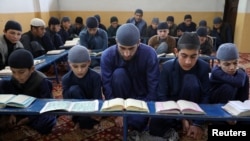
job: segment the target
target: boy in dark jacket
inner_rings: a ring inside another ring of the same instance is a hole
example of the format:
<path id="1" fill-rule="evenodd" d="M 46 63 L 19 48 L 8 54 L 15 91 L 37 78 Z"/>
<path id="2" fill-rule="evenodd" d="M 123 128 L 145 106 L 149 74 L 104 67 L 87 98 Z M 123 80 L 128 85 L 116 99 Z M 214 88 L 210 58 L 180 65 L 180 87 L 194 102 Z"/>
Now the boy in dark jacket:
<path id="1" fill-rule="evenodd" d="M 64 99 L 102 99 L 101 86 L 101 75 L 89 68 L 91 61 L 89 53 L 87 48 L 83 46 L 79 45 L 76 45 L 69 50 L 68 58 L 68 62 L 71 69 L 70 71 L 63 76 L 62 81 L 63 91 L 63 95 Z M 85 128 L 93 128 L 94 125 L 98 124 L 98 122 L 95 118 L 91 117 L 83 116 L 73 116 L 72 120 L 76 123 L 76 127 Z"/>
<path id="2" fill-rule="evenodd" d="M 200 44 L 197 33 L 185 32 L 178 41 L 177 47 L 175 51 L 177 57 L 164 63 L 162 66 L 162 70 L 160 76 L 158 93 L 158 100 L 161 101 L 173 100 L 176 101 L 180 99 L 188 100 L 197 103 L 207 103 L 207 93 L 209 86 L 209 76 L 210 68 L 208 63 L 200 59 L 199 58 Z M 183 133 L 188 136 L 194 139 L 200 139 L 204 133 L 202 126 L 202 121 L 194 121 L 185 119 L 181 120 L 161 118 L 152 118 L 150 124 L 149 128 L 152 135 L 161 136 L 174 140 L 178 140 L 178 133 L 174 130 L 180 130 L 180 127 L 182 127 Z"/>
<path id="3" fill-rule="evenodd" d="M 247 74 L 244 69 L 238 67 L 238 59 L 239 57 L 237 49 L 234 43 L 225 43 L 221 45 L 220 46 L 216 56 L 218 60 L 218 65 L 213 68 L 211 74 L 210 80 L 211 84 L 210 93 L 211 93 L 210 100 L 211 103 L 226 103 L 230 100 L 238 100 L 243 101 L 248 99 L 249 91 L 249 79 Z"/>
<path id="4" fill-rule="evenodd" d="M 28 51 L 24 49 L 19 49 L 17 50 L 16 50 L 12 53 L 11 54 L 9 58 L 8 63 L 13 74 L 10 80 L 1 80 L 0 82 L 0 86 L 1 90 L 0 93 L 7 94 L 5 93 L 18 94 L 24 94 L 38 98 L 53 98 L 52 95 L 52 83 L 48 80 L 46 76 L 40 72 L 35 70 L 33 58 L 32 54 Z M 9 124 L 8 122 L 9 127 L 12 127 L 26 124 L 27 125 L 34 129 L 38 131 L 39 133 L 44 134 L 50 133 L 52 129 L 56 124 L 56 116 L 52 115 L 11 115 L 9 118 Z"/>

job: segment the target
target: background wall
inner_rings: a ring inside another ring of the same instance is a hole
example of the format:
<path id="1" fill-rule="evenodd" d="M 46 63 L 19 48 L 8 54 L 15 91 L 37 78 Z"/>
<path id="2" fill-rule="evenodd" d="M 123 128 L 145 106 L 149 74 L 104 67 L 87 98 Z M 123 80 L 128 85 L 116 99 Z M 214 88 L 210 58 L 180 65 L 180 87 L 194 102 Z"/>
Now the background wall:
<path id="1" fill-rule="evenodd" d="M 109 26 L 109 21 L 111 16 L 118 16 L 120 24 L 124 23 L 129 18 L 134 15 L 135 9 L 139 8 L 143 9 L 144 13 L 143 18 L 150 24 L 152 17 L 159 17 L 161 21 L 165 21 L 167 16 L 172 15 L 175 17 L 175 21 L 177 24 L 183 21 L 184 14 L 191 14 L 194 22 L 198 23 L 202 18 L 208 21 L 208 25 L 212 26 L 212 19 L 216 16 L 222 16 L 224 8 L 224 0 L 190 0 L 186 1 L 180 0 L 154 0 L 156 1 L 148 0 L 83 0 L 27 0 L 23 1 L 17 0 L 0 0 L 0 31 L 2 31 L 4 26 L 7 21 L 11 19 L 19 21 L 22 24 L 24 32 L 29 30 L 29 23 L 32 18 L 37 17 L 44 19 L 46 24 L 50 16 L 56 16 L 60 18 L 64 16 L 69 16 L 73 22 L 76 16 L 82 16 L 85 22 L 87 17 L 97 14 L 101 15 L 101 21 L 104 25 Z"/>
<path id="2" fill-rule="evenodd" d="M 165 21 L 167 16 L 171 15 L 175 17 L 175 21 L 178 25 L 181 21 L 182 22 L 185 14 L 191 14 L 194 22 L 198 24 L 200 20 L 207 20 L 208 26 L 212 27 L 213 18 L 220 15 L 223 19 L 223 14 L 224 10 L 225 0 L 153 0 L 155 1 L 149 0 L 22 0 L 0 0 L 0 31 L 3 31 L 6 22 L 11 19 L 20 22 L 23 28 L 23 32 L 29 31 L 30 25 L 30 20 L 35 17 L 41 18 L 47 23 L 51 16 L 56 16 L 60 18 L 64 16 L 69 16 L 73 24 L 75 17 L 79 16 L 83 17 L 84 21 L 90 16 L 97 14 L 101 15 L 101 21 L 107 28 L 110 24 L 110 16 L 117 16 L 120 24 L 125 23 L 127 19 L 133 16 L 135 9 L 140 8 L 144 11 L 143 17 L 149 25 L 153 17 L 158 17 L 161 21 Z M 244 52 L 249 53 L 250 51 L 248 38 L 250 33 L 250 29 L 248 25 L 250 22 L 250 1 L 246 0 L 240 0 L 239 2 L 236 25 L 235 28 L 235 42 L 238 47 L 240 52 Z"/>

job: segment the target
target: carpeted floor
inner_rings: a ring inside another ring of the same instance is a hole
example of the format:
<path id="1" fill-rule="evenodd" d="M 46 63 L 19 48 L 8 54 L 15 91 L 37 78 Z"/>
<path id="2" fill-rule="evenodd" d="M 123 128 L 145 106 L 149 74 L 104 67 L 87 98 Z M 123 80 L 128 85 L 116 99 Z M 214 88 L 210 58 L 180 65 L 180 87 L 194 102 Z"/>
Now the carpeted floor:
<path id="1" fill-rule="evenodd" d="M 74 125 L 71 121 L 70 116 L 65 115 L 63 116 L 59 116 L 57 125 L 56 125 L 51 133 L 47 135 L 41 135 L 34 130 L 26 126 L 20 126 L 8 131 L 1 132 L 0 135 L 0 141 L 122 141 L 122 131 L 121 129 L 116 127 L 114 123 L 113 117 L 105 118 L 100 122 L 100 127 L 97 129 L 88 130 L 74 129 Z M 250 54 L 240 54 L 240 65 L 244 67 L 249 75 L 250 77 Z M 55 98 L 62 98 L 61 89 L 61 84 L 54 83 L 53 86 L 54 84 L 53 94 Z M 193 140 L 185 137 L 184 137 L 180 140 L 183 141 L 190 141 Z M 204 141 L 206 140 L 206 137 L 204 137 Z"/>

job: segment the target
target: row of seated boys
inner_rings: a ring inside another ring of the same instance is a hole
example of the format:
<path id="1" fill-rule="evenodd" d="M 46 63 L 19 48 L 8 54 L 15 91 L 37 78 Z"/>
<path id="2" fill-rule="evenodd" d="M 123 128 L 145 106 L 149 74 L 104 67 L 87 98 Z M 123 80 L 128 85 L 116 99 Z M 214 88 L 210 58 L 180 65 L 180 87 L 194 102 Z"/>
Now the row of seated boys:
<path id="1" fill-rule="evenodd" d="M 160 71 L 156 51 L 151 47 L 145 44 L 140 43 L 140 32 L 134 24 L 128 23 L 122 25 L 118 30 L 116 35 L 117 45 L 107 48 L 103 53 L 101 57 L 101 75 L 94 71 L 90 68 L 91 60 L 88 49 L 81 45 L 76 45 L 69 50 L 68 57 L 68 62 L 71 69 L 62 77 L 63 98 L 68 99 L 104 99 L 111 99 L 116 97 L 127 98 L 133 98 L 148 101 L 159 101 L 185 99 L 198 103 L 226 103 L 230 100 L 239 100 L 243 101 L 248 99 L 249 89 L 249 83 L 248 76 L 243 68 L 238 68 L 238 61 L 239 55 L 235 44 L 229 43 L 222 44 L 217 51 L 216 57 L 219 61 L 217 66 L 210 68 L 208 63 L 198 58 L 199 54 L 200 44 L 197 33 L 185 32 L 178 41 L 177 46 L 174 50 L 177 58 L 164 62 Z M 40 98 L 52 98 L 51 92 L 52 86 L 50 81 L 41 73 L 34 69 L 32 53 L 24 49 L 18 49 L 12 52 L 9 58 L 8 63 L 13 73 L 11 80 L 0 80 L 1 93 L 22 93 Z M 182 130 L 185 135 L 195 139 L 199 139 L 203 136 L 205 131 L 203 127 L 205 121 L 155 118 L 151 118 L 138 116 L 128 116 L 128 126 L 130 130 L 143 131 L 148 127 L 150 136 L 158 136 L 167 139 L 179 140 L 178 130 Z M 42 115 L 36 116 L 19 116 L 15 115 L 7 116 L 7 124 L 11 127 L 18 125 L 27 124 L 41 133 L 50 133 L 52 128 L 56 125 L 56 116 Z M 72 120 L 76 123 L 76 127 L 85 128 L 92 128 L 98 124 L 99 120 L 95 117 L 73 116 Z M 115 122 L 118 127 L 123 127 L 123 117 L 116 117 Z M 219 124 L 243 124 L 239 121 L 226 121 Z M 208 76 L 211 71 L 211 77 Z"/>

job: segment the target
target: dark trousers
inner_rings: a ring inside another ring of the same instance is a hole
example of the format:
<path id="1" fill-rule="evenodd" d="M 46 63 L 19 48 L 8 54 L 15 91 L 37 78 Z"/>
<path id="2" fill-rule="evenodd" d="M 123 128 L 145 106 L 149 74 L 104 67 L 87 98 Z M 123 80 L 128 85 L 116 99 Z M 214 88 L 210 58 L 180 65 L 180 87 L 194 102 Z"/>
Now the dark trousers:
<path id="1" fill-rule="evenodd" d="M 114 97 L 118 97 L 126 99 L 127 98 L 137 98 L 136 95 L 133 95 L 133 87 L 131 78 L 127 72 L 124 68 L 118 68 L 113 72 L 112 79 L 112 92 L 114 95 Z M 138 131 L 143 131 L 146 127 L 148 123 L 148 117 L 134 116 L 128 116 L 128 127 L 134 129 Z"/>
<path id="2" fill-rule="evenodd" d="M 210 92 L 211 96 L 210 94 L 210 103 L 226 103 L 230 100 L 233 100 L 234 99 L 237 92 L 237 88 L 230 86 L 232 85 L 227 84 L 223 84 L 221 85 L 211 89 Z"/>
<path id="3" fill-rule="evenodd" d="M 201 86 L 196 76 L 191 74 L 186 74 L 183 78 L 182 87 L 179 94 L 179 99 L 183 99 L 191 101 L 198 103 L 201 99 L 201 94 L 200 96 L 201 90 Z M 163 136 L 170 128 L 179 129 L 183 128 L 182 127 L 182 123 L 181 120 L 176 119 L 160 118 L 151 118 L 151 120 L 149 126 L 149 131 L 151 135 L 159 136 Z"/>
<path id="4" fill-rule="evenodd" d="M 30 127 L 36 130 L 40 133 L 42 134 L 46 134 L 50 133 L 52 129 L 56 124 L 56 116 L 54 115 L 40 115 L 38 116 L 29 116 L 29 118 L 30 122 L 28 124 Z"/>
<path id="5" fill-rule="evenodd" d="M 94 125 L 98 124 L 100 122 L 88 116 L 74 116 L 73 115 L 72 120 L 75 123 L 79 123 L 80 128 L 85 129 L 92 129 Z M 82 90 L 78 85 L 73 85 L 75 86 L 71 86 L 69 90 L 69 95 L 66 96 L 66 97 L 74 99 L 86 99 L 85 93 Z"/>

